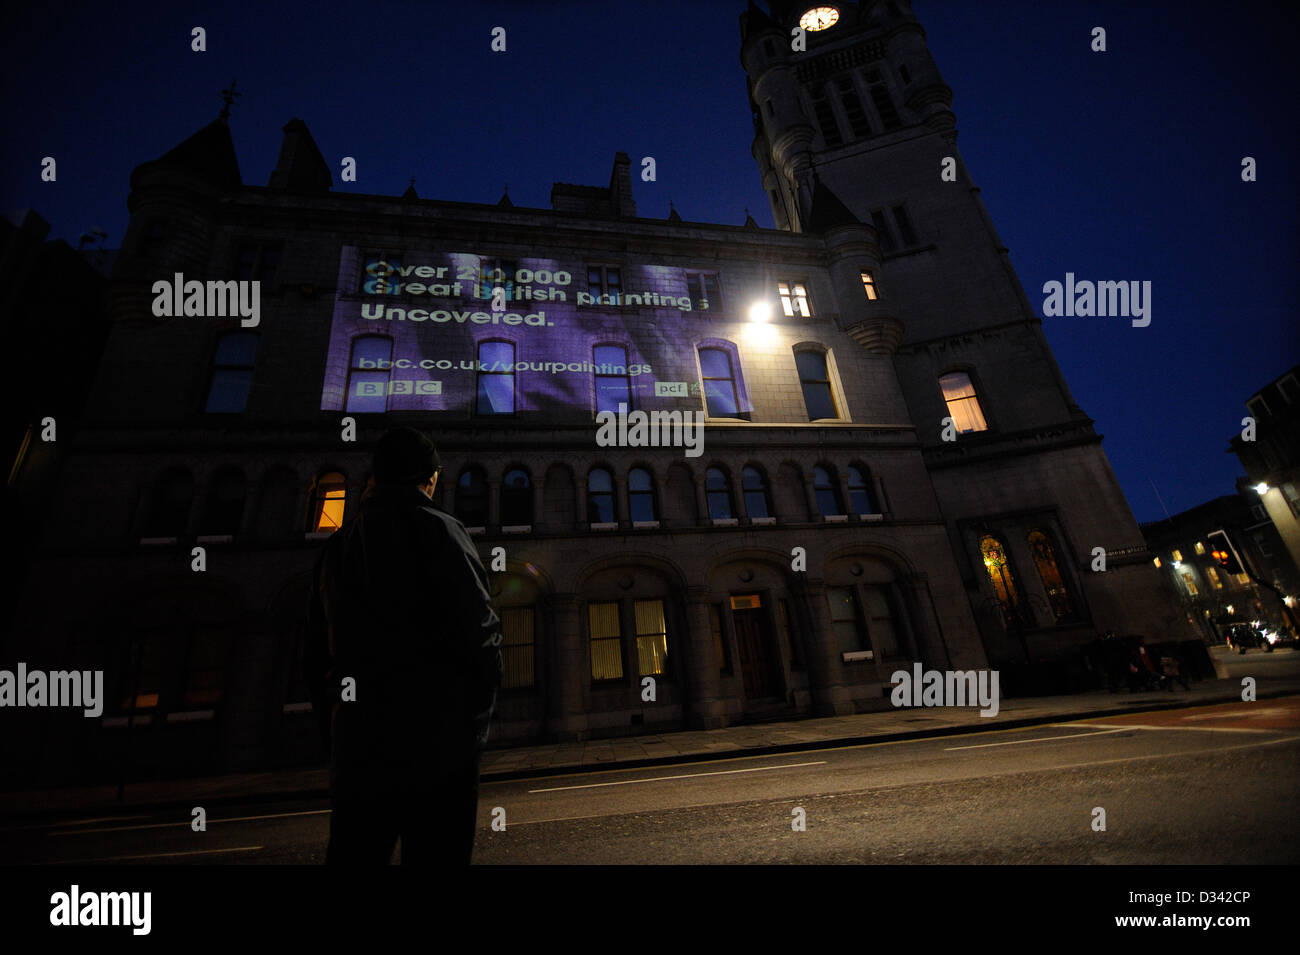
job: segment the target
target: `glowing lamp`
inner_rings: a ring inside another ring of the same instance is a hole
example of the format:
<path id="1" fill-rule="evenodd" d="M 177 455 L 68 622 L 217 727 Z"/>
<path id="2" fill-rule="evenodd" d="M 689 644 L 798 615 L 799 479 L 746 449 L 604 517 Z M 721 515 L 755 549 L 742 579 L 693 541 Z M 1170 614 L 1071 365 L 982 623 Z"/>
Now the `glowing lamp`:
<path id="1" fill-rule="evenodd" d="M 765 302 L 757 302 L 750 307 L 749 314 L 749 320 L 756 322 L 768 322 L 771 316 L 771 307 L 769 303 Z"/>

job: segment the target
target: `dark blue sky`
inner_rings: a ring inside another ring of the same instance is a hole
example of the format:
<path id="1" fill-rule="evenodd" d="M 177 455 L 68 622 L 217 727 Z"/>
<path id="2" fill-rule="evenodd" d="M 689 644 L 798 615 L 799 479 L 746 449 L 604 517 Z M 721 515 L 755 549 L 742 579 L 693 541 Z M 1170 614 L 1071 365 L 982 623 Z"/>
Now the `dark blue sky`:
<path id="1" fill-rule="evenodd" d="M 0 112 L 0 212 L 33 207 L 69 242 L 97 224 L 116 248 L 125 230 L 130 172 L 217 116 L 220 90 L 235 76 L 244 92 L 230 121 L 245 182 L 264 186 L 275 162 L 285 121 L 304 118 L 333 169 L 337 190 L 400 194 L 412 174 L 424 197 L 494 202 L 507 181 L 515 204 L 547 207 L 552 181 L 605 185 L 615 151 L 657 158 L 658 182 L 633 182 L 640 215 L 666 216 L 670 197 L 685 219 L 740 224 L 747 205 L 761 225 L 773 224 L 749 150 L 752 130 L 738 55 L 740 0 L 515 3 L 373 2 L 54 3 L 4 13 L 5 86 Z M 1078 278 L 1152 281 L 1152 324 L 1138 329 L 1122 318 L 1045 318 L 1045 331 L 1079 404 L 1095 419 L 1111 461 L 1139 521 L 1163 517 L 1151 481 L 1172 513 L 1232 491 L 1240 467 L 1225 451 L 1249 395 L 1300 359 L 1297 268 L 1296 31 L 1282 5 L 1269 2 L 917 2 L 934 58 L 953 92 L 961 150 L 1032 302 L 1041 309 L 1043 283 L 1074 272 Z M 343 155 L 357 158 L 359 182 L 336 183 Z M 1108 53 L 1089 51 L 1093 26 L 1107 28 Z M 1258 182 L 1240 181 L 1241 157 L 1257 158 Z M 57 158 L 58 182 L 40 182 L 40 160 Z M 507 53 L 488 49 L 493 26 L 507 29 Z M 207 53 L 189 49 L 193 26 L 207 29 Z"/>

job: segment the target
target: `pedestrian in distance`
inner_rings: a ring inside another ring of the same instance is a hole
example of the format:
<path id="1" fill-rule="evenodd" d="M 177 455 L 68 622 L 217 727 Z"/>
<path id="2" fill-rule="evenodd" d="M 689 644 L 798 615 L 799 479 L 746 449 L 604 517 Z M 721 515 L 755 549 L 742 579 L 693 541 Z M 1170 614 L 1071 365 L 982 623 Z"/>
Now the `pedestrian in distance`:
<path id="1" fill-rule="evenodd" d="M 486 571 L 462 523 L 431 503 L 441 469 L 435 444 L 424 434 L 406 427 L 388 430 L 378 441 L 373 460 L 374 485 L 355 514 L 328 539 L 315 562 L 303 662 L 324 745 L 330 754 L 331 811 L 327 864 L 389 864 L 399 838 L 402 864 L 467 865 L 471 859 L 476 826 L 480 759 L 502 676 L 500 621 L 492 605 Z"/>

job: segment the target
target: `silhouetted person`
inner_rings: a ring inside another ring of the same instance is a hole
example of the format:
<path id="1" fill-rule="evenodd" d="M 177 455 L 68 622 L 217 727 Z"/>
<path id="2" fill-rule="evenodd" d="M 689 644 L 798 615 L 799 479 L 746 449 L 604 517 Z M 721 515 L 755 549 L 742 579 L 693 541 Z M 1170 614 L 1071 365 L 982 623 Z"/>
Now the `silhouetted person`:
<path id="1" fill-rule="evenodd" d="M 491 604 L 485 570 L 462 523 L 431 504 L 440 466 L 434 443 L 413 428 L 396 428 L 382 435 L 374 456 L 374 488 L 363 498 L 359 514 L 344 523 L 327 541 L 315 564 L 304 654 L 304 668 L 331 762 L 331 824 L 326 863 L 390 863 L 397 838 L 401 839 L 403 864 L 469 864 L 476 826 L 479 762 L 502 673 L 498 617 Z"/>

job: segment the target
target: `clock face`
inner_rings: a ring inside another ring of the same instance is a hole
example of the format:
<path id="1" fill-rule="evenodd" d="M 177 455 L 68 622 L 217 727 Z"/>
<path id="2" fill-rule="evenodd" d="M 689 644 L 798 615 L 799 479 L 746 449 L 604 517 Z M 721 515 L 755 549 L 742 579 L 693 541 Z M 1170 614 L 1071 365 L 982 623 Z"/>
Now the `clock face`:
<path id="1" fill-rule="evenodd" d="M 800 18 L 799 25 L 806 30 L 814 32 L 824 30 L 835 24 L 839 18 L 839 11 L 833 6 L 819 6 L 807 10 Z"/>

